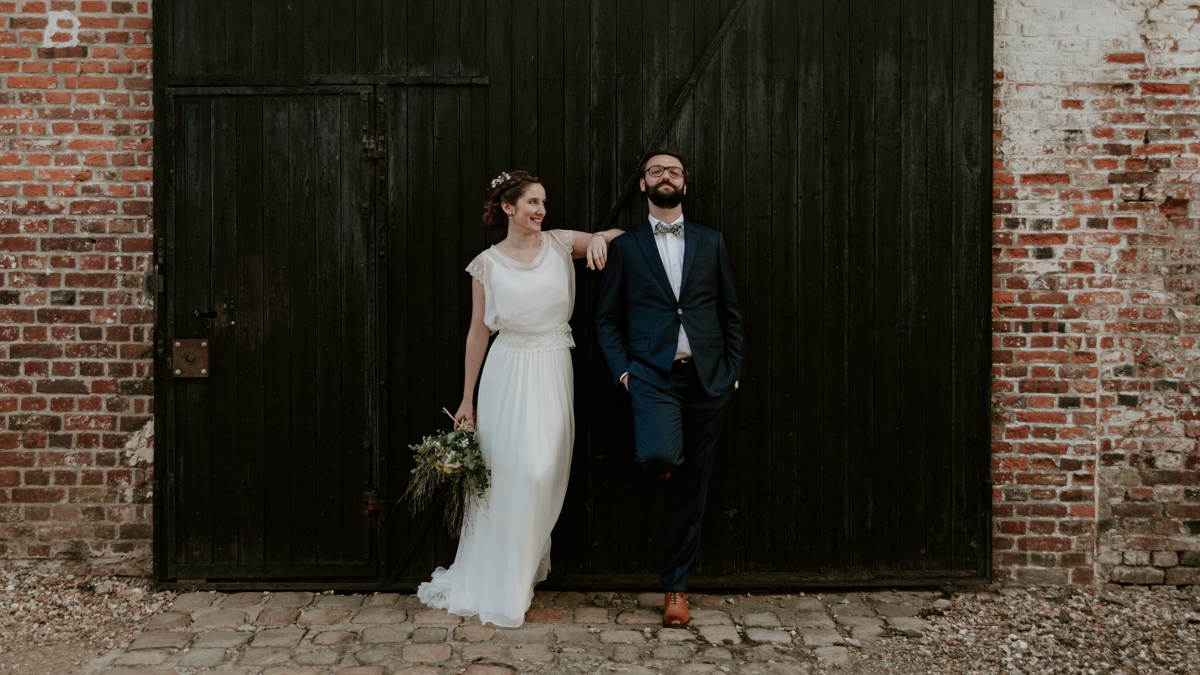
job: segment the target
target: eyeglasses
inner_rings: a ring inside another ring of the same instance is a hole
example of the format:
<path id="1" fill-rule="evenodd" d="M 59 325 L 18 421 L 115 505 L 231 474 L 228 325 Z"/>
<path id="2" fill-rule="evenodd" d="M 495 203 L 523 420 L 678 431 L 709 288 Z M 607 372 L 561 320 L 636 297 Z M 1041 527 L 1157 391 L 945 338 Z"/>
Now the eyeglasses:
<path id="1" fill-rule="evenodd" d="M 658 178 L 665 172 L 673 179 L 677 179 L 683 176 L 683 169 L 680 167 L 664 167 L 655 165 L 647 168 L 646 171 L 651 177 Z"/>

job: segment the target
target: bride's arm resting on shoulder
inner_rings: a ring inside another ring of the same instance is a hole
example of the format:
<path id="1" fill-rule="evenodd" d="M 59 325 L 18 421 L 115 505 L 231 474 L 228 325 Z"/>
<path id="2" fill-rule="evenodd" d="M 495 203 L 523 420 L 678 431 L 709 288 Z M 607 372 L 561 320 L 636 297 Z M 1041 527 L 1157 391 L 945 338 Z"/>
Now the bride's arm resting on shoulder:
<path id="1" fill-rule="evenodd" d="M 577 259 L 586 257 L 588 269 L 599 270 L 603 269 L 607 261 L 607 246 L 612 240 L 624 233 L 622 229 L 611 229 L 593 233 L 579 231 L 575 231 L 572 254 L 573 258 Z"/>
<path id="2" fill-rule="evenodd" d="M 473 401 L 475 387 L 487 349 L 489 330 L 484 322 L 485 302 L 484 285 L 477 279 L 472 278 L 472 311 L 470 327 L 466 340 L 464 366 L 464 381 L 463 398 L 458 410 L 455 414 L 455 429 L 459 428 L 468 420 L 473 427 L 475 421 L 475 413 Z"/>

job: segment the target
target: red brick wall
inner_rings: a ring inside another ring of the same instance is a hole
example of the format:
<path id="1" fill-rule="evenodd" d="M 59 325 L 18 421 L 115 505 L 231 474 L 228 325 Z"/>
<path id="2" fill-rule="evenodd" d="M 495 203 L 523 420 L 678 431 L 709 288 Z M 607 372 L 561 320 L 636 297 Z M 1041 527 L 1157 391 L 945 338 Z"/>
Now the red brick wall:
<path id="1" fill-rule="evenodd" d="M 146 455 L 131 456 L 125 447 L 152 415 L 150 346 L 153 298 L 143 290 L 151 249 L 151 20 L 148 2 L 92 1 L 0 2 L 0 276 L 0 416 L 0 559 L 84 561 L 116 571 L 145 571 L 151 533 Z"/>
<path id="2" fill-rule="evenodd" d="M 993 346 L 994 552 L 998 580 L 1028 583 L 1086 583 L 1103 580 L 1139 583 L 1199 584 L 1200 578 L 1200 492 L 1198 473 L 1200 328 L 1200 231 L 1195 217 L 1200 149 L 1199 61 L 1194 58 L 1196 8 L 1166 1 L 1151 9 L 1101 1 L 1077 10 L 1067 2 L 998 0 L 996 18 Z"/>

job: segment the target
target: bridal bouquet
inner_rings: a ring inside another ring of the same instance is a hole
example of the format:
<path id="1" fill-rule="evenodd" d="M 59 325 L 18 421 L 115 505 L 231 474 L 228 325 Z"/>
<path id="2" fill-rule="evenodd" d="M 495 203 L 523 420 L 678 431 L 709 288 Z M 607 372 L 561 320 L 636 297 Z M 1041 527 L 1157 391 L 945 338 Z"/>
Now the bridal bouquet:
<path id="1" fill-rule="evenodd" d="M 470 502 L 482 498 L 489 486 L 490 470 L 485 467 L 473 427 L 468 425 L 453 431 L 440 431 L 437 435 L 425 436 L 421 443 L 408 446 L 414 453 L 415 467 L 404 496 L 409 502 L 410 511 L 415 515 L 427 507 L 439 489 L 445 488 L 444 522 L 455 537 L 471 524 L 463 520 L 469 513 Z M 444 410 L 453 420 L 453 415 Z"/>

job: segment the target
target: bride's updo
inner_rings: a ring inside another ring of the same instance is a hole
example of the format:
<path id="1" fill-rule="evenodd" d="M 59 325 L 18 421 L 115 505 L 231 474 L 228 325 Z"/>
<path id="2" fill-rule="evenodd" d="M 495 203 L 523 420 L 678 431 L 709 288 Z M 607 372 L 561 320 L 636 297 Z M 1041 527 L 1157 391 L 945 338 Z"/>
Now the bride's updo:
<path id="1" fill-rule="evenodd" d="M 495 227 L 507 224 L 507 217 L 502 208 L 501 203 L 516 204 L 530 186 L 534 184 L 540 184 L 540 179 L 528 172 L 519 170 L 500 174 L 491 184 L 489 198 L 485 201 L 483 219 L 485 226 Z"/>

